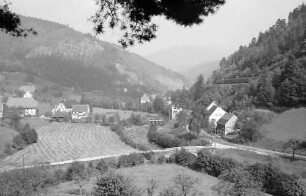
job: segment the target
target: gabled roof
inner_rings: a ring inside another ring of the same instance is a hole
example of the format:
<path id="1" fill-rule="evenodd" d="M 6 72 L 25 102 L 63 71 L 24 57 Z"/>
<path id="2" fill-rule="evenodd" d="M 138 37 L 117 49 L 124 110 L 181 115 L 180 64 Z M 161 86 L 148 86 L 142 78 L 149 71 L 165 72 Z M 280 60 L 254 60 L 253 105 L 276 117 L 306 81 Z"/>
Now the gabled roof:
<path id="1" fill-rule="evenodd" d="M 14 98 L 10 97 L 7 102 L 6 105 L 9 107 L 17 107 L 15 108 L 19 107 L 27 109 L 28 108 L 36 108 L 38 107 L 38 103 L 35 99 L 31 98 Z"/>
<path id="2" fill-rule="evenodd" d="M 215 105 L 213 105 L 208 112 L 208 116 L 211 116 L 214 111 L 219 107 Z"/>
<path id="3" fill-rule="evenodd" d="M 32 85 L 33 86 L 27 85 L 29 86 L 20 86 L 19 90 L 24 92 L 28 92 L 33 93 L 36 91 L 36 87 Z"/>
<path id="4" fill-rule="evenodd" d="M 225 113 L 217 122 L 218 125 L 225 125 L 234 115 L 235 114 L 229 113 Z"/>
<path id="5" fill-rule="evenodd" d="M 66 108 L 72 108 L 73 105 L 77 105 L 79 103 L 77 101 L 72 99 L 67 99 L 69 100 L 64 100 L 62 103 L 64 104 Z"/>
<path id="6" fill-rule="evenodd" d="M 73 105 L 72 108 L 72 112 L 77 112 L 81 113 L 82 112 L 87 112 L 89 109 L 89 105 Z"/>

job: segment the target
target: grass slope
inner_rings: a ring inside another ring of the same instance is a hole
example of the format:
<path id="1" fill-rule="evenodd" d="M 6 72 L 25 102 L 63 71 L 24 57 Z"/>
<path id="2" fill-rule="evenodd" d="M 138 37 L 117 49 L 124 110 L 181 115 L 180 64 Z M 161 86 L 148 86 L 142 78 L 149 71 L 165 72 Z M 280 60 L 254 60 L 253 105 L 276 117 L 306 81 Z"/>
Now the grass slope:
<path id="1" fill-rule="evenodd" d="M 136 151 L 136 150 L 120 141 L 119 136 L 115 133 L 109 130 L 109 128 L 90 124 L 75 124 L 54 123 L 44 126 L 37 130 L 39 139 L 37 144 L 33 144 L 22 150 L 6 158 L 1 162 L 1 166 L 5 166 L 9 165 L 16 166 L 21 166 L 23 161 L 23 155 L 24 157 L 25 165 L 37 164 L 47 162 L 55 162 L 85 158 L 118 154 L 125 153 L 130 153 Z"/>
<path id="2" fill-rule="evenodd" d="M 156 114 L 152 114 L 141 112 L 129 111 L 125 110 L 109 109 L 94 107 L 93 108 L 93 114 L 105 114 L 107 118 L 111 116 L 114 116 L 117 112 L 119 115 L 121 120 L 128 119 L 131 115 L 132 114 L 144 116 L 150 117 L 154 117 L 158 116 Z"/>
<path id="3" fill-rule="evenodd" d="M 13 138 L 13 136 L 17 134 L 17 133 L 14 129 L 4 126 L 0 126 L 0 157 L 5 155 L 3 153 L 3 152 L 5 148 L 5 144 L 7 143 L 11 144 L 11 142 Z"/>
<path id="4" fill-rule="evenodd" d="M 286 141 L 292 138 L 297 139 L 301 139 L 305 138 L 306 134 L 306 108 L 300 108 L 298 109 L 293 109 L 282 113 L 277 116 L 276 117 L 271 123 L 263 126 L 263 128 L 262 132 L 265 136 L 267 138 L 276 139 L 274 140 L 282 141 Z"/>
<path id="5" fill-rule="evenodd" d="M 174 186 L 173 179 L 175 177 L 179 174 L 186 174 L 194 178 L 198 178 L 200 183 L 196 186 L 197 190 L 203 192 L 205 196 L 209 196 L 222 195 L 217 193 L 224 192 L 220 189 L 226 189 L 230 185 L 227 183 L 222 185 L 221 181 L 214 177 L 204 174 L 198 173 L 187 168 L 173 164 L 154 165 L 148 164 L 135 167 L 129 168 L 124 168 L 116 170 L 116 171 L 132 178 L 136 186 L 142 190 L 142 195 L 146 196 L 145 190 L 147 186 L 147 180 L 153 179 L 157 182 L 158 188 L 156 191 L 156 193 L 172 186 Z M 78 189 L 77 185 L 73 182 L 67 182 L 59 185 L 59 186 L 51 188 L 48 194 L 48 196 L 62 195 L 69 196 L 69 190 Z M 86 192 L 90 192 L 95 185 L 95 179 L 91 178 L 90 182 L 85 186 Z M 214 188 L 218 186 L 220 188 Z"/>

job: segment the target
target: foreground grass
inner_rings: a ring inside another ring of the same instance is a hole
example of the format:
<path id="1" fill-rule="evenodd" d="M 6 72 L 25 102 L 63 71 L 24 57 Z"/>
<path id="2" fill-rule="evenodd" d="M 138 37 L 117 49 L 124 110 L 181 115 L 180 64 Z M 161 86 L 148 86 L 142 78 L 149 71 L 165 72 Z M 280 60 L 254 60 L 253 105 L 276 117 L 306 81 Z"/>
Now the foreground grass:
<path id="1" fill-rule="evenodd" d="M 156 181 L 158 187 L 155 193 L 157 193 L 167 188 L 174 186 L 173 178 L 174 178 L 179 174 L 185 174 L 199 180 L 199 184 L 194 187 L 204 195 L 207 196 L 223 195 L 224 190 L 230 187 L 230 183 L 224 183 L 214 177 L 196 172 L 184 167 L 173 164 L 164 164 L 160 165 L 150 164 L 146 164 L 135 167 L 129 168 L 123 168 L 115 170 L 115 171 L 123 174 L 132 178 L 136 186 L 141 189 L 142 195 L 146 195 L 145 190 L 148 184 L 148 180 L 152 179 Z M 52 187 L 49 191 L 48 196 L 63 195 L 61 196 L 71 195 L 72 190 L 77 190 L 78 186 L 73 182 L 68 182 L 66 183 L 62 183 L 55 187 Z M 88 194 L 91 191 L 95 184 L 95 178 L 91 178 L 88 182 L 84 188 Z"/>

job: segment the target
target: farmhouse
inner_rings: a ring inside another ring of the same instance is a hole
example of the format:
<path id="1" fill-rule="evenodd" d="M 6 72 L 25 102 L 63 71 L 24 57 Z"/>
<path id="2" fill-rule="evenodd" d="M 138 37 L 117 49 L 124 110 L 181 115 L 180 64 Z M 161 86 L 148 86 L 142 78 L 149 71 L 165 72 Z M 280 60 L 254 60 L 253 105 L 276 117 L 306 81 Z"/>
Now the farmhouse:
<path id="1" fill-rule="evenodd" d="M 212 103 L 207 106 L 206 110 L 209 111 L 212 107 L 213 106 L 218 106 L 216 103 L 216 101 L 213 101 Z"/>
<path id="2" fill-rule="evenodd" d="M 90 109 L 89 105 L 73 105 L 72 108 L 72 115 L 71 115 L 73 123 L 74 122 L 83 122 L 87 121 L 87 120 L 90 115 Z"/>
<path id="3" fill-rule="evenodd" d="M 235 129 L 235 125 L 238 118 L 237 117 L 237 116 L 231 113 L 225 113 L 217 122 L 217 133 L 220 135 L 225 135 L 234 131 Z"/>
<path id="4" fill-rule="evenodd" d="M 183 108 L 181 107 L 176 106 L 172 105 L 171 110 L 171 119 L 175 119 L 177 114 L 182 111 L 183 111 Z"/>
<path id="5" fill-rule="evenodd" d="M 38 103 L 35 99 L 31 98 L 14 98 L 10 97 L 6 103 L 7 107 L 10 108 L 21 108 L 19 109 L 23 110 L 23 115 L 26 116 L 37 116 L 38 114 Z"/>
<path id="6" fill-rule="evenodd" d="M 23 96 L 23 98 L 33 98 L 33 94 L 30 92 L 26 92 Z"/>
<path id="7" fill-rule="evenodd" d="M 217 121 L 226 113 L 222 108 L 215 105 L 211 106 L 211 107 L 208 112 L 208 117 L 209 115 L 208 119 L 210 123 L 214 123 L 213 124 L 216 128 L 217 124 Z"/>
<path id="8" fill-rule="evenodd" d="M 72 108 L 74 104 L 75 105 L 79 103 L 78 102 L 74 100 L 64 100 L 61 102 L 52 109 L 52 114 L 55 114 L 57 112 L 64 112 L 68 113 L 72 112 Z"/>

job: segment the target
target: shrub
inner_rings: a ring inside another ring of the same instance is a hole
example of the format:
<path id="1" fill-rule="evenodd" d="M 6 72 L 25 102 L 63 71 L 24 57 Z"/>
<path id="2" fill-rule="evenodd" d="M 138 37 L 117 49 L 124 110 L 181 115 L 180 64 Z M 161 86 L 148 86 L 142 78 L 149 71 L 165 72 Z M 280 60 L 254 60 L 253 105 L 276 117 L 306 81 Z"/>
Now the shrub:
<path id="1" fill-rule="evenodd" d="M 54 175 L 53 173 L 55 182 L 57 184 L 61 183 L 64 179 L 65 175 L 64 176 L 64 171 L 61 169 L 57 169 L 54 171 Z"/>
<path id="2" fill-rule="evenodd" d="M 172 158 L 175 163 L 186 167 L 190 167 L 192 168 L 196 160 L 196 156 L 191 153 L 189 153 L 186 149 L 182 148 L 180 150 L 174 153 Z"/>
<path id="3" fill-rule="evenodd" d="M 145 124 L 145 120 L 142 118 L 140 114 L 134 115 L 136 114 L 132 113 L 128 120 L 131 124 L 138 126 L 141 126 Z"/>
<path id="4" fill-rule="evenodd" d="M 161 147 L 165 148 L 169 148 L 183 146 L 187 145 L 187 142 L 185 140 L 177 138 L 175 136 L 164 133 L 156 132 L 149 131 L 148 133 L 148 137 L 149 141 L 154 143 L 160 146 Z"/>
<path id="5" fill-rule="evenodd" d="M 124 176 L 123 175 L 112 172 L 108 172 L 100 177 L 101 178 L 98 178 L 95 186 L 93 190 L 93 195 L 98 196 L 110 195 L 131 196 L 141 196 L 140 191 L 136 188 L 131 179 Z"/>
<path id="6" fill-rule="evenodd" d="M 20 133 L 20 134 L 23 139 L 28 145 L 33 143 L 37 143 L 38 137 L 37 133 L 35 129 L 25 129 L 21 132 Z"/>
<path id="7" fill-rule="evenodd" d="M 25 142 L 20 134 L 19 134 L 15 136 L 14 137 L 12 141 L 14 149 L 15 147 L 18 151 L 19 150 L 23 149 L 26 144 L 26 142 Z"/>
<path id="8" fill-rule="evenodd" d="M 74 177 L 78 175 L 82 175 L 85 171 L 85 165 L 81 163 L 77 162 L 73 162 L 67 170 L 65 175 L 65 179 L 68 181 L 70 181 L 74 180 Z"/>
<path id="9" fill-rule="evenodd" d="M 199 150 L 198 156 L 196 160 L 193 168 L 199 171 L 204 172 L 210 175 L 217 177 L 223 172 L 237 167 L 239 164 L 235 161 L 229 158 L 224 158 L 214 155 L 211 154 L 209 150 L 203 149 L 200 152 Z"/>
<path id="10" fill-rule="evenodd" d="M 142 155 L 146 158 L 144 159 L 151 160 L 153 158 L 154 158 L 155 153 L 152 151 L 148 152 L 141 153 L 141 155 Z"/>
<path id="11" fill-rule="evenodd" d="M 180 123 L 175 122 L 177 123 L 174 123 L 173 128 L 177 129 L 177 127 L 178 129 L 180 125 L 178 124 Z"/>
<path id="12" fill-rule="evenodd" d="M 128 155 L 123 155 L 119 157 L 117 165 L 118 168 L 123 167 L 129 167 L 136 166 L 142 164 L 143 164 L 145 159 L 143 155 L 135 153 L 132 153 Z"/>
<path id="13" fill-rule="evenodd" d="M 8 155 L 14 154 L 13 153 L 12 145 L 8 143 L 6 143 L 5 146 L 5 148 L 3 152 L 4 153 Z"/>
<path id="14" fill-rule="evenodd" d="M 100 173 L 104 173 L 108 171 L 109 167 L 109 166 L 103 159 L 101 160 L 100 160 L 96 167 L 96 168 Z"/>

